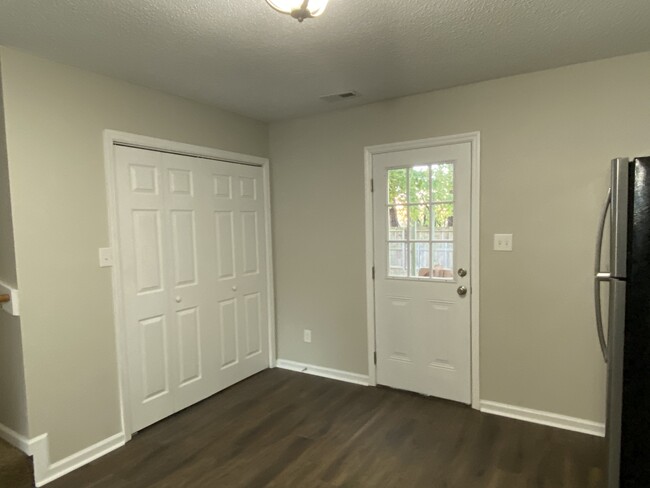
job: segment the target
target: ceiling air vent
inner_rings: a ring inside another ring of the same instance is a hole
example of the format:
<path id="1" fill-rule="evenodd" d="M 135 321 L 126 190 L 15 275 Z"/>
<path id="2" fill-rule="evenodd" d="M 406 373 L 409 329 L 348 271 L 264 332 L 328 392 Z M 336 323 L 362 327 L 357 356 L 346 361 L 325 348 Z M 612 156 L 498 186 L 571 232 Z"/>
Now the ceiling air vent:
<path id="1" fill-rule="evenodd" d="M 355 98 L 360 96 L 358 92 L 354 91 L 349 91 L 347 92 L 333 94 L 320 97 L 321 100 L 328 102 L 336 102 L 349 99 Z"/>

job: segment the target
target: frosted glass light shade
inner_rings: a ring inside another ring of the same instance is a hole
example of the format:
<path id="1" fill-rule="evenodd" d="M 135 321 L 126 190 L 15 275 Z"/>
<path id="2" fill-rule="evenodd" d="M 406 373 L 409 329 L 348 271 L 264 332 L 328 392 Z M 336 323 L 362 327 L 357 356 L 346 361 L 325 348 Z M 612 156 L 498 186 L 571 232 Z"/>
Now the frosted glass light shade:
<path id="1" fill-rule="evenodd" d="M 288 14 L 302 22 L 305 18 L 318 17 L 324 12 L 329 0 L 267 0 L 267 2 L 271 7 L 280 12 Z"/>

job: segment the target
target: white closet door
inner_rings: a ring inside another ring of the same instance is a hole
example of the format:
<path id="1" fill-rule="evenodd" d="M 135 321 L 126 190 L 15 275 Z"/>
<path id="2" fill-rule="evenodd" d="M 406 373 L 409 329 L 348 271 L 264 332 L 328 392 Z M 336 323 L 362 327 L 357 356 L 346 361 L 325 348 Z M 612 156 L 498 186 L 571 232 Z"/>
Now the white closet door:
<path id="1" fill-rule="evenodd" d="M 161 419 L 268 367 L 268 306 L 264 185 L 262 168 L 118 146 L 116 150 L 117 192 L 122 280 L 133 430 L 137 431 Z"/>
<path id="2" fill-rule="evenodd" d="M 173 317 L 170 307 L 170 291 L 167 279 L 169 260 L 171 254 L 168 225 L 165 208 L 162 157 L 160 153 L 115 146 L 117 166 L 116 173 L 123 298 L 127 346 L 130 398 L 132 406 L 132 422 L 135 431 L 174 413 L 174 396 L 177 382 L 175 360 L 173 352 L 176 343 L 171 324 Z"/>
<path id="3" fill-rule="evenodd" d="M 210 356 L 213 352 L 215 315 L 210 303 L 212 286 L 210 272 L 213 251 L 210 215 L 204 199 L 209 190 L 202 165 L 194 158 L 171 154 L 162 154 L 163 180 L 166 184 L 164 193 L 170 255 L 166 257 L 169 295 L 167 299 L 171 313 L 170 319 L 173 345 L 172 378 L 175 387 L 174 402 L 174 411 L 178 411 L 203 399 L 217 391 L 215 376 L 210 363 Z"/>
<path id="4" fill-rule="evenodd" d="M 220 390 L 268 367 L 269 363 L 268 346 L 268 304 L 264 189 L 261 168 L 221 162 L 207 161 L 206 166 L 212 186 L 211 208 L 214 222 L 214 247 L 216 252 L 215 283 L 216 312 L 219 338 L 219 361 L 217 365 Z"/>

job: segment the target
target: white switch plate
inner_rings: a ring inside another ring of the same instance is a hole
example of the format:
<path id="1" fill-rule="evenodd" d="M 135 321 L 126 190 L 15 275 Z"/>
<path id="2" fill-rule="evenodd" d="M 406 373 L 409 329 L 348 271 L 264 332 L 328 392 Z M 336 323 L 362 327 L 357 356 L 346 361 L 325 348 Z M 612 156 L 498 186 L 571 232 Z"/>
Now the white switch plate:
<path id="1" fill-rule="evenodd" d="M 513 234 L 494 234 L 494 251 L 512 251 L 513 247 Z"/>
<path id="2" fill-rule="evenodd" d="M 113 257 L 112 248 L 99 248 L 99 267 L 109 267 L 113 266 Z"/>
<path id="3" fill-rule="evenodd" d="M 304 329 L 304 342 L 308 343 L 312 343 L 311 330 L 307 329 Z"/>

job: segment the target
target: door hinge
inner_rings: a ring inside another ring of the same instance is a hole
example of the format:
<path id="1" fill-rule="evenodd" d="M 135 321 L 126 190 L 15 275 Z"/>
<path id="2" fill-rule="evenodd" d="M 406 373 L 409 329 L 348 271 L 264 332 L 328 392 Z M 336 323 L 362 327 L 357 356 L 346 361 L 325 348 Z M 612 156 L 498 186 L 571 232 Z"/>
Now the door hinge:
<path id="1" fill-rule="evenodd" d="M 373 265 L 372 270 L 372 279 L 375 280 L 375 268 Z"/>
<path id="2" fill-rule="evenodd" d="M 377 362 L 377 353 L 375 350 L 374 355 L 374 363 L 376 366 Z"/>
<path id="3" fill-rule="evenodd" d="M 371 182 L 371 192 L 374 192 L 374 179 L 371 179 L 370 184 Z"/>

